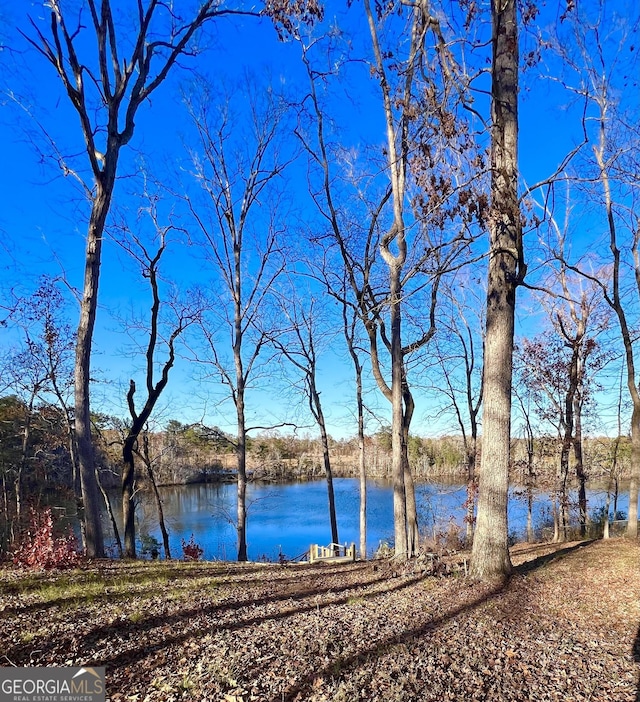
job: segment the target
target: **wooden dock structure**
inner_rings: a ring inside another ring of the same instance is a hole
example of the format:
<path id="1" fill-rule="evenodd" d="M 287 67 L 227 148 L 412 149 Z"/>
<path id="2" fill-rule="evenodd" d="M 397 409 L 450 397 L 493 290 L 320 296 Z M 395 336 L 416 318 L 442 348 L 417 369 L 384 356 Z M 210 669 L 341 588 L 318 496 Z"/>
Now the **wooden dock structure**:
<path id="1" fill-rule="evenodd" d="M 356 559 L 356 547 L 354 542 L 350 546 L 332 543 L 327 546 L 312 544 L 309 551 L 309 563 L 321 562 L 338 563 L 343 563 L 354 562 Z"/>

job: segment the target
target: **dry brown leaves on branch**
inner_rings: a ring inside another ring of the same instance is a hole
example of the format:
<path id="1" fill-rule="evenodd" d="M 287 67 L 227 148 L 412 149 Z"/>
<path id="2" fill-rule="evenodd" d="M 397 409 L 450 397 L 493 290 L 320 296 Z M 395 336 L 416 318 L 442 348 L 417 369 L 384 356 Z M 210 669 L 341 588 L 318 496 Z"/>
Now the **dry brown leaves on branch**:
<path id="1" fill-rule="evenodd" d="M 639 699 L 640 545 L 619 540 L 563 547 L 523 547 L 512 555 L 518 569 L 502 590 L 476 584 L 460 576 L 439 578 L 374 562 L 335 566 L 180 563 L 100 563 L 73 573 L 32 575 L 10 570 L 0 571 L 2 665 L 104 665 L 107 669 L 107 691 L 111 700 L 199 700 L 236 702 L 298 700 L 364 701 L 449 700 L 578 700 L 632 702 Z"/>

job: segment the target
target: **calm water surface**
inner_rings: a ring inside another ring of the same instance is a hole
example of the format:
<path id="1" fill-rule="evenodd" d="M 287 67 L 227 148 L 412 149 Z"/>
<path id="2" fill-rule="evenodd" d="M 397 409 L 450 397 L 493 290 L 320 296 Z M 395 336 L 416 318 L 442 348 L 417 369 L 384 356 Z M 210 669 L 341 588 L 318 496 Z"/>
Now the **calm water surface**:
<path id="1" fill-rule="evenodd" d="M 247 536 L 249 560 L 265 558 L 276 561 L 280 552 L 292 559 L 305 553 L 311 543 L 327 544 L 331 541 L 328 514 L 327 489 L 324 481 L 285 484 L 249 484 L 247 494 L 248 524 Z M 235 560 L 236 554 L 235 510 L 236 484 L 208 484 L 161 488 L 166 524 L 170 534 L 170 544 L 173 557 L 182 557 L 181 539 L 189 540 L 191 533 L 204 551 L 203 559 Z M 418 484 L 416 488 L 420 528 L 426 534 L 445 528 L 451 522 L 463 525 L 466 486 L 439 484 Z M 393 499 L 391 483 L 369 481 L 368 488 L 367 542 L 369 554 L 382 542 L 393 538 Z M 357 479 L 334 479 L 334 486 L 340 543 L 359 542 L 359 491 Z M 161 540 L 154 501 L 150 494 L 142 493 L 137 511 L 137 535 L 147 534 Z M 509 533 L 522 534 L 526 527 L 527 502 L 513 491 L 509 503 Z M 549 515 L 550 504 L 547 494 L 536 493 L 534 505 L 534 524 L 539 526 Z M 589 510 L 605 503 L 603 490 L 592 490 L 589 496 Z M 627 511 L 628 493 L 619 497 L 618 509 Z M 117 495 L 113 500 L 116 517 L 121 522 Z M 110 527 L 105 520 L 105 533 L 110 534 Z"/>

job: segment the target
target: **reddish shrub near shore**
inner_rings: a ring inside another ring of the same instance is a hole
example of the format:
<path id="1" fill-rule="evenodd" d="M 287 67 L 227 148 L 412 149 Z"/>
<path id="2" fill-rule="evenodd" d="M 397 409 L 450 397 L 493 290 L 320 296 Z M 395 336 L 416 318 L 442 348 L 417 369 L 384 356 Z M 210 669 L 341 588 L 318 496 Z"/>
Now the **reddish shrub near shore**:
<path id="1" fill-rule="evenodd" d="M 80 560 L 79 545 L 74 535 L 70 532 L 65 536 L 54 536 L 54 521 L 51 509 L 47 508 L 39 512 L 31 508 L 29 528 L 23 536 L 19 545 L 12 554 L 13 563 L 18 566 L 35 569 L 46 570 L 76 567 Z"/>
<path id="2" fill-rule="evenodd" d="M 204 551 L 202 547 L 195 542 L 193 533 L 190 538 L 189 543 L 182 539 L 182 548 L 184 559 L 187 561 L 199 561 Z"/>

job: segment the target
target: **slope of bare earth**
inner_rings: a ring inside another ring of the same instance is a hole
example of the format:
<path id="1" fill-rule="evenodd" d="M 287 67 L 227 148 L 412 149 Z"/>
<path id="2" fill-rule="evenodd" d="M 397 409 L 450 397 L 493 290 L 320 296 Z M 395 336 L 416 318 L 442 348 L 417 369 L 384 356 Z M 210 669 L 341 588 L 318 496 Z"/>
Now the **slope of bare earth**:
<path id="1" fill-rule="evenodd" d="M 522 547 L 514 551 L 515 574 L 503 588 L 490 588 L 459 577 L 434 578 L 410 566 L 404 571 L 381 561 L 346 565 L 274 565 L 203 563 L 98 563 L 73 572 L 35 575 L 8 569 L 0 571 L 0 665 L 105 665 L 110 700 L 225 700 L 229 702 L 305 700 L 383 701 L 432 700 L 639 701 L 640 545 L 623 540 L 554 546 Z"/>

